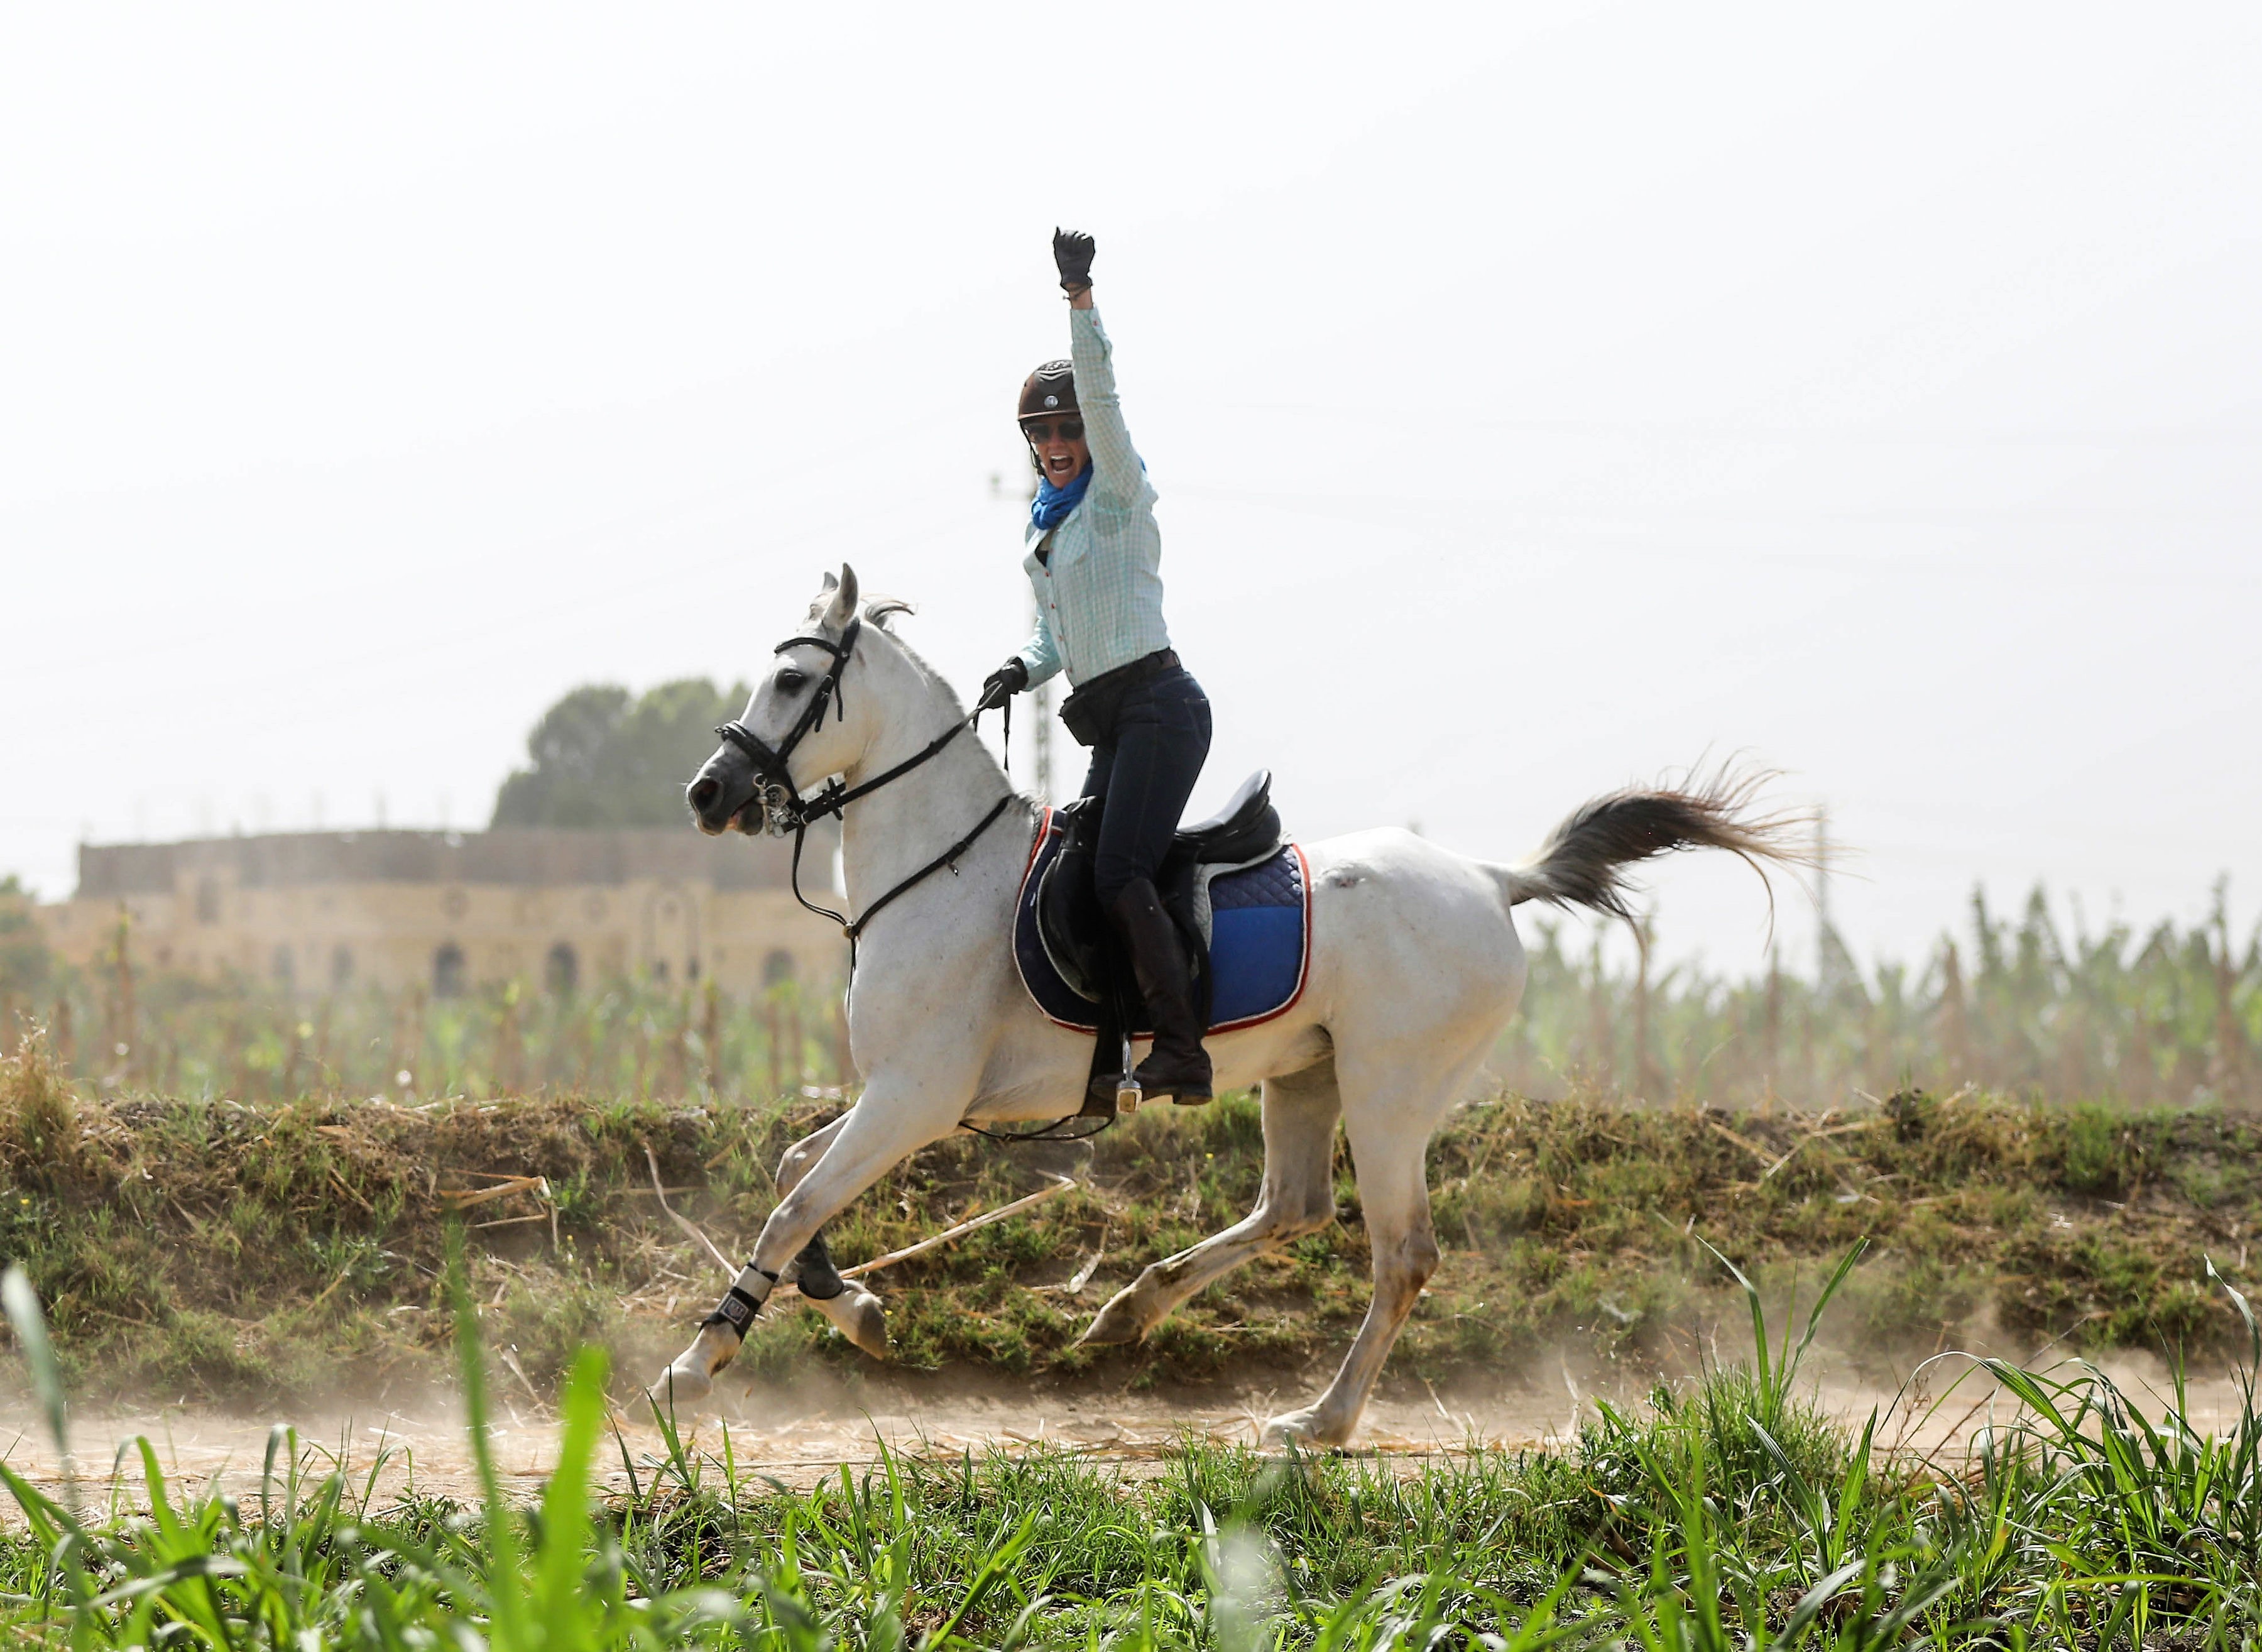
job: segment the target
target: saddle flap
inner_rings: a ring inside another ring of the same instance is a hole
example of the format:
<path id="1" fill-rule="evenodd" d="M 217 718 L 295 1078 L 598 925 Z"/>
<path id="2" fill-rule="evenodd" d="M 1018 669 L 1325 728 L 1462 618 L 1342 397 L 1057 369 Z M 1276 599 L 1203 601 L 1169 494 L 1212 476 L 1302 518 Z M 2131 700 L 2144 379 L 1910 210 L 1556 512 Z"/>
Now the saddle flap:
<path id="1" fill-rule="evenodd" d="M 1055 970 L 1078 998 L 1097 1004 L 1102 993 L 1105 970 L 1101 952 L 1104 917 L 1093 888 L 1091 874 L 1091 814 L 1081 801 L 1056 812 L 1062 819 L 1061 848 L 1037 876 L 1035 895 L 1038 939 Z"/>

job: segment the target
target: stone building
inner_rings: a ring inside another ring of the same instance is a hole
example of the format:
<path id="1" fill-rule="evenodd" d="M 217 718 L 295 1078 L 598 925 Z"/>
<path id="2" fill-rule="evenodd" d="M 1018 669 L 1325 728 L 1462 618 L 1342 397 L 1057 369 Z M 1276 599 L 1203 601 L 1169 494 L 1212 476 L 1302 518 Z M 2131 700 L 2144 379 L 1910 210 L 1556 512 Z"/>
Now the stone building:
<path id="1" fill-rule="evenodd" d="M 691 830 L 513 828 L 485 832 L 373 830 L 229 837 L 162 844 L 82 845 L 75 897 L 35 910 L 51 950 L 83 968 L 109 956 L 124 909 L 136 970 L 262 978 L 309 994 L 372 985 L 394 991 L 419 982 L 443 996 L 508 979 L 566 991 L 635 972 L 674 981 L 711 979 L 737 994 L 790 977 L 818 986 L 845 975 L 847 949 L 837 926 L 801 909 L 789 891 L 790 842 L 734 835 L 710 840 Z M 803 860 L 803 885 L 818 899 L 832 886 L 835 838 L 812 830 Z"/>

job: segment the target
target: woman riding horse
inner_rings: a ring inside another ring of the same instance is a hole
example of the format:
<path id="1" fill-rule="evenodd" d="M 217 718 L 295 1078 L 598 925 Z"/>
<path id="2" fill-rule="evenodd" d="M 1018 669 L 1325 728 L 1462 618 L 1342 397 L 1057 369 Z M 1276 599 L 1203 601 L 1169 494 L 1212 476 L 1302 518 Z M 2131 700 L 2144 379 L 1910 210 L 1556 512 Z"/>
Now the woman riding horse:
<path id="1" fill-rule="evenodd" d="M 1036 628 L 1028 643 L 984 682 L 984 698 L 994 703 L 1065 670 L 1074 690 L 1061 710 L 1070 733 L 1093 753 L 1083 790 L 1100 811 L 1094 862 L 1095 892 L 1127 949 L 1154 1031 L 1152 1052 L 1135 1075 L 1145 1096 L 1192 1104 L 1210 1100 L 1213 1075 L 1188 960 L 1176 924 L 1163 906 L 1155 880 L 1208 752 L 1213 726 L 1207 696 L 1173 650 L 1164 621 L 1156 494 L 1126 429 L 1113 374 L 1111 345 L 1093 303 L 1090 274 L 1096 245 L 1087 234 L 1055 231 L 1053 252 L 1070 309 L 1071 358 L 1043 364 L 1022 385 L 1017 417 L 1039 477 L 1022 562 L 1036 596 Z"/>

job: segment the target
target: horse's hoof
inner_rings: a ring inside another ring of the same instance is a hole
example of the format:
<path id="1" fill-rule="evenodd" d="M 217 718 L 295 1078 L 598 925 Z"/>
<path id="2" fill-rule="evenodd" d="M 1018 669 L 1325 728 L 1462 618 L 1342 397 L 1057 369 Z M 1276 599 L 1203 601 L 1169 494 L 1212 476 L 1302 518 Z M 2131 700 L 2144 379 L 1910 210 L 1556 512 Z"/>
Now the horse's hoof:
<path id="1" fill-rule="evenodd" d="M 731 1361 L 738 1350 L 739 1339 L 722 1324 L 703 1324 L 694 1342 L 663 1371 L 648 1392 L 656 1403 L 672 1410 L 678 1403 L 695 1403 L 708 1398 L 714 1389 L 713 1375 Z"/>
<path id="2" fill-rule="evenodd" d="M 648 1392 L 662 1408 L 672 1411 L 678 1403 L 696 1403 L 709 1398 L 714 1389 L 712 1375 L 686 1362 L 681 1355 L 678 1360 L 664 1369 Z"/>
<path id="3" fill-rule="evenodd" d="M 1078 1345 L 1117 1345 L 1133 1344 L 1142 1339 L 1148 1327 L 1131 1299 L 1133 1293 L 1126 1290 L 1105 1305 L 1090 1327 L 1078 1340 Z"/>
<path id="4" fill-rule="evenodd" d="M 1263 1450 L 1286 1450 L 1291 1446 L 1304 1450 L 1324 1449 L 1343 1445 L 1349 1438 L 1350 1430 L 1338 1431 L 1322 1425 L 1319 1408 L 1313 1406 L 1275 1416 L 1264 1424 L 1260 1437 Z"/>
<path id="5" fill-rule="evenodd" d="M 812 1302 L 839 1333 L 855 1347 L 875 1360 L 886 1360 L 890 1349 L 883 1303 L 876 1295 L 851 1280 L 837 1297 Z"/>

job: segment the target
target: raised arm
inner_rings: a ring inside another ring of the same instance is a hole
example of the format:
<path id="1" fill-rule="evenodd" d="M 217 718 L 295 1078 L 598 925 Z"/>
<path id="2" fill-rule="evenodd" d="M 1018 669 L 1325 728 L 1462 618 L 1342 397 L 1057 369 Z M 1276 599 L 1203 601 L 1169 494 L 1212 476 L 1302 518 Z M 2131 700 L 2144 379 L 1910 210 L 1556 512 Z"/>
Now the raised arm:
<path id="1" fill-rule="evenodd" d="M 1092 459 L 1095 486 L 1102 492 L 1126 501 L 1138 497 L 1144 485 L 1144 473 L 1124 421 L 1112 366 L 1112 346 L 1093 304 L 1090 272 L 1096 245 L 1087 234 L 1055 230 L 1054 248 L 1062 288 L 1068 293 L 1071 310 L 1071 356 L 1078 405 Z"/>

